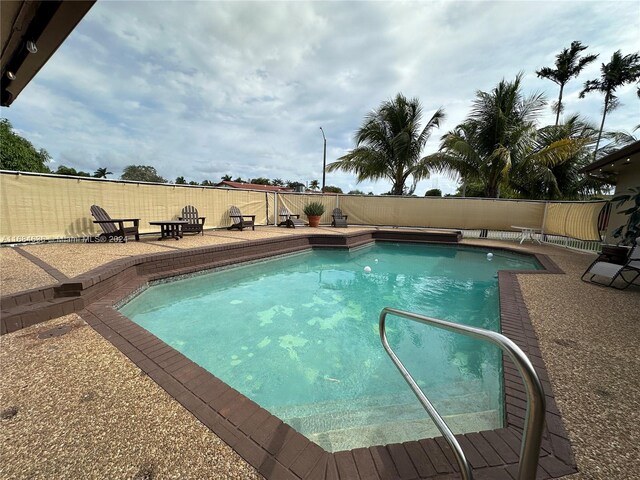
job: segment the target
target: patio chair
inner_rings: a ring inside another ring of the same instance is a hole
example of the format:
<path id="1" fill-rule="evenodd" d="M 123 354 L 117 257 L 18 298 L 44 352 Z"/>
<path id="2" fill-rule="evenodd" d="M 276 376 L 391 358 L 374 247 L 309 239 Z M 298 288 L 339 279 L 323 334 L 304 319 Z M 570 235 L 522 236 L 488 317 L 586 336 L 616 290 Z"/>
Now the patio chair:
<path id="1" fill-rule="evenodd" d="M 347 220 L 348 216 L 343 214 L 340 208 L 335 208 L 332 213 L 332 221 L 331 226 L 336 227 L 344 227 L 344 228 L 348 227 Z"/>
<path id="2" fill-rule="evenodd" d="M 278 223 L 278 227 L 285 226 L 288 228 L 302 227 L 306 226 L 305 222 L 300 219 L 300 214 L 293 214 L 289 211 L 287 207 L 282 207 L 280 210 L 279 216 L 281 219 L 280 223 Z"/>
<path id="3" fill-rule="evenodd" d="M 112 219 L 102 207 L 93 204 L 90 209 L 92 215 L 95 219 L 93 223 L 99 224 L 104 232 L 98 237 L 98 242 L 106 242 L 112 240 L 118 240 L 126 243 L 128 236 L 135 236 L 135 240 L 139 242 L 139 219 L 128 218 L 124 219 Z M 134 225 L 127 227 L 123 226 L 126 223 L 131 223 Z"/>
<path id="4" fill-rule="evenodd" d="M 237 206 L 231 206 L 229 210 L 229 215 L 231 218 L 233 223 L 227 230 L 231 230 L 235 228 L 241 231 L 246 227 L 250 227 L 255 231 L 255 215 L 243 215 Z"/>
<path id="5" fill-rule="evenodd" d="M 185 221 L 189 222 L 187 224 L 182 226 L 182 233 L 199 233 L 204 234 L 203 229 L 206 217 L 199 217 L 198 211 L 194 206 L 189 205 L 182 208 L 182 214 L 179 218 L 179 220 Z"/>
<path id="6" fill-rule="evenodd" d="M 617 289 L 623 290 L 633 283 L 640 274 L 640 238 L 638 238 L 627 259 L 625 264 L 619 264 L 603 261 L 601 256 L 596 259 L 587 269 L 583 274 L 581 278 L 584 282 L 594 283 L 608 287 L 611 286 Z M 619 276 L 626 284 L 622 287 L 618 287 L 612 284 Z M 595 277 L 601 277 L 609 279 L 608 283 L 594 280 Z M 633 277 L 629 279 L 624 275 L 628 272 L 632 272 Z M 585 276 L 590 274 L 589 278 L 585 280 Z"/>

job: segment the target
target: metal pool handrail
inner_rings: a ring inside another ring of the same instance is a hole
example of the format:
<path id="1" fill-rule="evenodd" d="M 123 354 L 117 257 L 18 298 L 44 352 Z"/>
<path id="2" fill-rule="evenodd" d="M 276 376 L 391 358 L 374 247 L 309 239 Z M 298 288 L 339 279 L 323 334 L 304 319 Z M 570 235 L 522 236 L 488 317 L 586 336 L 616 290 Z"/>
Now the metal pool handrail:
<path id="1" fill-rule="evenodd" d="M 458 324 L 392 308 L 386 307 L 380 312 L 379 323 L 380 337 L 384 348 L 435 424 L 451 447 L 458 463 L 463 480 L 471 480 L 473 477 L 470 466 L 458 442 L 450 429 L 399 359 L 388 343 L 386 332 L 386 316 L 390 314 L 490 342 L 502 349 L 510 358 L 516 366 L 525 384 L 527 396 L 527 406 L 525 422 L 520 451 L 518 480 L 535 480 L 541 441 L 546 407 L 546 403 L 541 383 L 531 363 L 522 350 L 512 341 L 503 335 L 492 331 Z"/>

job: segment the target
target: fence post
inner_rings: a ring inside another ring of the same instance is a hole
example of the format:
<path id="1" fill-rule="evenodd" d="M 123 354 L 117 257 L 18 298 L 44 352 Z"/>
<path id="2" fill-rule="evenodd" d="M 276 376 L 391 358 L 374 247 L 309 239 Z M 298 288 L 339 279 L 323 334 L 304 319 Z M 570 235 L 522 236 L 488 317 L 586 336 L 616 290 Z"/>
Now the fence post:
<path id="1" fill-rule="evenodd" d="M 543 219 L 541 227 L 541 231 L 542 241 L 546 241 L 546 237 L 545 230 L 547 214 L 548 206 L 549 202 L 545 200 L 545 205 L 544 210 Z"/>
<path id="2" fill-rule="evenodd" d="M 266 224 L 268 227 L 269 223 L 269 217 L 268 198 L 268 192 L 265 192 L 265 200 L 266 218 Z"/>

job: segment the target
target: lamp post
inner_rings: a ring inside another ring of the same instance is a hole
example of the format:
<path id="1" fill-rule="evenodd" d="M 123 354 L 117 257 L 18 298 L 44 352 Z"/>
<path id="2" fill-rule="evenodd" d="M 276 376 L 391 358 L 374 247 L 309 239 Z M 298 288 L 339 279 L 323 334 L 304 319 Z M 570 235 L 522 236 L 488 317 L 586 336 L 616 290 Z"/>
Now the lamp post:
<path id="1" fill-rule="evenodd" d="M 321 192 L 324 193 L 325 187 L 325 179 L 326 159 L 326 139 L 325 134 L 322 127 L 320 127 L 322 134 L 324 142 L 323 155 L 323 162 L 322 181 L 322 185 Z"/>

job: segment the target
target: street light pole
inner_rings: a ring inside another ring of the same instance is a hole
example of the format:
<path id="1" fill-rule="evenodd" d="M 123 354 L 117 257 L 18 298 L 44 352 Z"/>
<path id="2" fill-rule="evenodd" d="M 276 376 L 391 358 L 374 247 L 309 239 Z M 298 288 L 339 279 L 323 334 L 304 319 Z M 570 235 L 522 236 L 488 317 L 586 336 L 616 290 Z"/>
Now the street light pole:
<path id="1" fill-rule="evenodd" d="M 322 185 L 321 192 L 324 193 L 325 187 L 325 179 L 326 159 L 326 139 L 324 131 L 322 127 L 320 127 L 322 134 L 324 142 L 323 155 L 323 162 L 322 181 Z"/>

